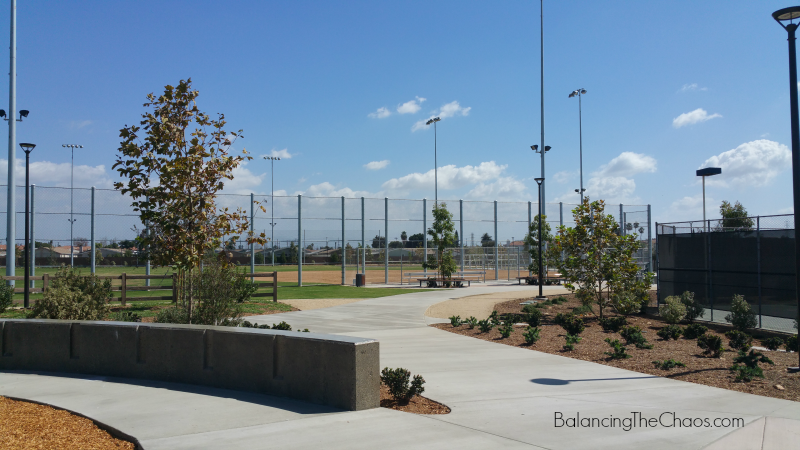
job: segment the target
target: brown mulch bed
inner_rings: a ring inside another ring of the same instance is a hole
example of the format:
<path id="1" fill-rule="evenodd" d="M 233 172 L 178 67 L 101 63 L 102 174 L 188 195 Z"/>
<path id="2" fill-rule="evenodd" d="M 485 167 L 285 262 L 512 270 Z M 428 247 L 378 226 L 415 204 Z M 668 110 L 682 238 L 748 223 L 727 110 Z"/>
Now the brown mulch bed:
<path id="1" fill-rule="evenodd" d="M 381 393 L 380 405 L 381 407 L 417 414 L 448 414 L 451 410 L 447 406 L 422 396 L 418 395 L 414 396 L 407 404 L 402 404 L 392 398 L 387 387 L 381 384 Z"/>
<path id="2" fill-rule="evenodd" d="M 736 382 L 734 374 L 729 370 L 737 353 L 728 349 L 721 358 L 705 357 L 695 340 L 683 339 L 664 341 L 655 333 L 667 324 L 655 316 L 630 316 L 627 324 L 640 326 L 646 339 L 655 346 L 652 350 L 638 349 L 632 345 L 626 347 L 632 358 L 613 360 L 603 353 L 612 349 L 603 339 L 626 341 L 617 333 L 603 332 L 594 314 L 583 315 L 587 324 L 585 331 L 579 335 L 582 339 L 571 352 L 563 350 L 566 332 L 552 321 L 557 313 L 567 313 L 581 304 L 571 295 L 561 295 L 569 300 L 565 303 L 542 308 L 543 316 L 539 341 L 531 346 L 526 345 L 522 334 L 528 326 L 517 326 L 509 338 L 503 339 L 496 327 L 487 333 L 481 333 L 477 326 L 470 330 L 466 324 L 456 328 L 448 324 L 435 324 L 431 326 L 447 331 L 493 342 L 597 363 L 648 374 L 758 395 L 796 401 L 800 401 L 800 374 L 789 374 L 786 367 L 798 367 L 798 354 L 794 352 L 772 351 L 761 351 L 776 364 L 761 364 L 765 378 L 748 382 Z M 522 313 L 521 299 L 496 304 L 495 309 L 500 313 Z M 728 339 L 723 334 L 732 327 L 700 322 L 709 328 L 708 333 L 719 335 L 725 348 L 729 347 Z M 671 358 L 686 364 L 685 368 L 677 367 L 667 371 L 654 368 L 652 361 L 658 360 L 663 361 Z M 785 339 L 786 335 L 755 330 L 753 345 L 761 346 L 759 339 L 779 334 Z M 608 316 L 614 316 L 608 309 L 603 312 Z M 548 298 L 560 297 L 554 294 Z"/>
<path id="3" fill-rule="evenodd" d="M 94 450 L 117 449 L 134 449 L 134 444 L 114 438 L 105 431 L 98 428 L 91 420 L 48 406 L 0 397 L 0 449 L 90 449 Z"/>

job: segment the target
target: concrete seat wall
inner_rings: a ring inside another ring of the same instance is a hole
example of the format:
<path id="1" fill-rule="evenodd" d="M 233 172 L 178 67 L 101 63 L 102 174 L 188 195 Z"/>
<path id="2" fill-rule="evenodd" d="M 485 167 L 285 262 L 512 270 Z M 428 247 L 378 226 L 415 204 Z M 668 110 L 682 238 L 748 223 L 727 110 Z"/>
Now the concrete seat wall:
<path id="1" fill-rule="evenodd" d="M 380 399 L 379 344 L 374 340 L 342 336 L 272 330 L 192 325 L 133 323 L 98 321 L 28 320 L 0 319 L 0 370 L 24 370 L 73 373 L 146 379 L 201 385 L 288 397 L 349 410 L 359 410 L 378 407 Z"/>

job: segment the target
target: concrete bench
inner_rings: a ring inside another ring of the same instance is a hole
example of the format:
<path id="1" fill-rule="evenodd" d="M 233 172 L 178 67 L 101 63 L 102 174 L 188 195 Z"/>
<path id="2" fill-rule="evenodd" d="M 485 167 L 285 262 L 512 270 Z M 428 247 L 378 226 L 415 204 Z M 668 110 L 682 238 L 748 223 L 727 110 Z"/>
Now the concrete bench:
<path id="1" fill-rule="evenodd" d="M 207 386 L 281 396 L 351 410 L 360 410 L 378 407 L 380 400 L 380 377 L 379 344 L 376 340 L 333 335 L 247 328 L 191 325 L 136 323 L 101 321 L 85 321 L 0 319 L 0 370 L 19 370 L 59 372 L 156 380 Z"/>

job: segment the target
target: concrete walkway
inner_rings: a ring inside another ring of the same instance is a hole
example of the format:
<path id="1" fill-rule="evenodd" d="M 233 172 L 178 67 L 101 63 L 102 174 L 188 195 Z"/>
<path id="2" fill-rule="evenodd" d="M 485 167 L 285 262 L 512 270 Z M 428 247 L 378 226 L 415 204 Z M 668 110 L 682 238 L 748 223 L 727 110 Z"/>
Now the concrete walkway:
<path id="1" fill-rule="evenodd" d="M 296 328 L 380 339 L 382 366 L 405 367 L 427 379 L 425 395 L 453 408 L 450 415 L 420 416 L 382 409 L 348 412 L 278 398 L 181 385 L 124 380 L 56 377 L 42 374 L 0 373 L 0 395 L 38 400 L 83 413 L 139 438 L 145 449 L 220 448 L 327 448 L 331 449 L 376 448 L 476 449 L 501 448 L 596 449 L 614 448 L 681 449 L 722 448 L 736 436 L 762 436 L 765 449 L 800 429 L 800 403 L 761 397 L 651 376 L 578 360 L 472 339 L 426 326 L 443 320 L 426 318 L 423 313 L 434 303 L 469 295 L 526 290 L 534 295 L 535 287 L 487 285 L 463 289 L 424 292 L 368 300 L 329 308 L 247 318 L 264 324 L 285 320 Z M 728 422 L 741 419 L 743 427 L 701 427 L 703 420 Z M 567 427 L 579 415 L 586 427 Z M 587 420 L 595 419 L 595 428 L 588 427 Z"/>

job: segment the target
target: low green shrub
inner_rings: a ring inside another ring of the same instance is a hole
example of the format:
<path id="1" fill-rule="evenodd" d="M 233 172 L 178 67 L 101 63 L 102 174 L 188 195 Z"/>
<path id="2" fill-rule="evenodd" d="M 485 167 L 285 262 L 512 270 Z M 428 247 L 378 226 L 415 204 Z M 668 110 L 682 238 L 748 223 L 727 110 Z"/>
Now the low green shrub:
<path id="1" fill-rule="evenodd" d="M 725 316 L 725 320 L 733 325 L 738 330 L 743 332 L 748 329 L 755 328 L 757 324 L 756 315 L 748 303 L 742 295 L 735 294 L 733 297 L 731 305 L 731 313 Z"/>
<path id="2" fill-rule="evenodd" d="M 736 375 L 736 381 L 751 382 L 755 377 L 764 378 L 762 367 L 759 367 L 759 363 L 765 363 L 774 365 L 774 362 L 761 353 L 751 349 L 748 355 L 744 350 L 739 350 L 739 355 L 734 358 L 734 365 L 730 368 Z"/>
<path id="3" fill-rule="evenodd" d="M 61 267 L 52 279 L 42 298 L 36 301 L 27 316 L 29 318 L 72 320 L 104 320 L 109 312 L 108 301 L 112 298 L 110 279 L 101 280 L 95 274 L 81 275 L 80 272 L 69 267 Z"/>
<path id="4" fill-rule="evenodd" d="M 704 309 L 698 300 L 695 299 L 694 293 L 689 291 L 685 291 L 681 296 L 681 301 L 686 308 L 686 313 L 685 318 L 688 322 L 692 322 L 699 317 L 703 315 Z"/>
<path id="5" fill-rule="evenodd" d="M 181 306 L 173 306 L 175 307 L 170 307 L 159 310 L 154 320 L 157 323 L 189 324 L 189 317 L 187 309 Z"/>
<path id="6" fill-rule="evenodd" d="M 611 359 L 624 359 L 632 357 L 626 352 L 626 348 L 618 339 L 612 340 L 610 338 L 606 338 L 605 341 L 607 343 L 611 346 L 612 350 L 611 352 L 604 352 L 605 354 L 610 356 Z"/>
<path id="7" fill-rule="evenodd" d="M 612 317 L 606 317 L 599 320 L 599 322 L 603 330 L 607 332 L 619 332 L 622 327 L 627 325 L 627 321 L 626 317 L 622 316 L 616 316 Z"/>
<path id="8" fill-rule="evenodd" d="M 796 351 L 794 352 L 800 351 L 800 347 L 798 344 L 798 336 L 796 335 L 792 335 L 787 338 L 785 345 L 785 349 L 788 351 Z"/>
<path id="9" fill-rule="evenodd" d="M 108 318 L 113 321 L 124 322 L 141 322 L 143 318 L 139 314 L 131 311 L 123 310 L 122 311 L 112 312 Z"/>
<path id="10" fill-rule="evenodd" d="M 554 320 L 556 324 L 560 325 L 564 329 L 568 335 L 578 335 L 585 330 L 585 324 L 583 319 L 571 313 L 566 314 L 560 313 L 556 315 Z"/>
<path id="11" fill-rule="evenodd" d="M 578 315 L 582 315 L 591 314 L 592 312 L 592 307 L 589 305 L 582 305 L 577 307 L 573 308 L 572 313 Z"/>
<path id="12" fill-rule="evenodd" d="M 420 395 L 424 392 L 424 386 L 425 381 L 423 377 L 419 375 L 415 375 L 412 382 L 410 370 L 402 368 L 390 369 L 387 367 L 381 371 L 381 382 L 388 387 L 389 392 L 395 400 L 404 403 L 408 403 L 413 396 Z"/>
<path id="13" fill-rule="evenodd" d="M 534 327 L 539 327 L 541 323 L 542 313 L 539 309 L 533 309 L 533 311 L 527 314 L 526 319 L 525 317 L 525 322 L 527 322 L 529 326 Z"/>
<path id="14" fill-rule="evenodd" d="M 665 299 L 665 303 L 659 307 L 659 313 L 664 320 L 665 321 L 670 324 L 678 324 L 686 315 L 686 307 L 682 302 L 680 297 L 676 296 L 670 296 Z"/>
<path id="15" fill-rule="evenodd" d="M 498 313 L 495 309 L 490 315 L 488 319 L 492 324 L 494 326 L 498 326 L 502 323 L 501 322 L 498 316 Z"/>
<path id="16" fill-rule="evenodd" d="M 523 309 L 522 307 L 522 312 L 528 314 L 535 312 L 533 311 L 538 311 L 536 307 L 537 304 L 533 303 L 535 304 L 530 304 L 524 305 Z"/>
<path id="17" fill-rule="evenodd" d="M 13 305 L 14 287 L 11 286 L 3 282 L 4 283 L 0 283 L 0 315 Z"/>
<path id="18" fill-rule="evenodd" d="M 451 316 L 449 319 L 452 326 L 453 327 L 458 327 L 462 324 L 460 316 Z"/>
<path id="19" fill-rule="evenodd" d="M 704 334 L 697 339 L 697 343 L 700 348 L 703 349 L 703 353 L 706 355 L 711 355 L 714 357 L 720 357 L 724 351 L 724 347 L 722 345 L 722 340 L 719 336 L 708 334 Z"/>
<path id="20" fill-rule="evenodd" d="M 738 350 L 748 351 L 752 346 L 752 337 L 746 333 L 736 330 L 726 332 L 726 336 L 729 340 L 729 344 L 730 348 Z"/>
<path id="21" fill-rule="evenodd" d="M 557 305 L 559 305 L 567 302 L 568 301 L 565 297 L 561 296 L 559 296 L 554 299 L 550 300 L 552 304 Z"/>
<path id="22" fill-rule="evenodd" d="M 474 329 L 476 325 L 477 327 L 478 322 L 477 318 L 473 317 L 475 316 L 471 316 L 466 320 L 466 324 L 467 324 L 469 329 Z"/>
<path id="23" fill-rule="evenodd" d="M 486 320 L 480 320 L 478 323 L 479 328 L 481 333 L 486 333 L 491 331 L 494 326 L 488 319 L 484 319 Z"/>
<path id="24" fill-rule="evenodd" d="M 656 334 L 664 340 L 668 340 L 672 339 L 676 340 L 683 334 L 683 330 L 679 325 L 671 324 L 659 330 Z"/>
<path id="25" fill-rule="evenodd" d="M 270 326 L 266 324 L 260 325 L 256 323 L 252 323 L 246 320 L 245 320 L 239 324 L 240 327 L 251 328 L 264 329 L 268 329 L 272 328 Z"/>
<path id="26" fill-rule="evenodd" d="M 705 334 L 709 330 L 706 326 L 699 324 L 694 323 L 687 326 L 684 330 L 683 334 L 685 339 L 696 339 Z"/>
<path id="27" fill-rule="evenodd" d="M 780 347 L 784 345 L 784 340 L 779 337 L 772 337 L 762 341 L 762 343 L 768 350 L 775 351 L 779 349 Z"/>
<path id="28" fill-rule="evenodd" d="M 510 337 L 514 330 L 512 321 L 505 321 L 498 329 L 503 339 Z"/>
<path id="29" fill-rule="evenodd" d="M 646 339 L 643 335 L 641 328 L 638 326 L 627 326 L 621 329 L 620 334 L 626 341 L 626 345 L 630 345 L 632 344 L 641 349 L 652 349 L 653 345 L 648 343 Z"/>
<path id="30" fill-rule="evenodd" d="M 527 345 L 532 345 L 540 339 L 540 328 L 534 327 L 529 326 L 523 334 L 523 336 Z"/>
<path id="31" fill-rule="evenodd" d="M 567 334 L 565 337 L 565 342 L 566 342 L 563 348 L 564 351 L 572 351 L 575 349 L 575 345 L 581 341 L 581 338 L 577 335 Z"/>
<path id="32" fill-rule="evenodd" d="M 272 329 L 279 330 L 291 331 L 292 329 L 291 325 L 290 325 L 284 321 L 281 321 L 281 322 L 277 324 L 273 324 Z"/>
<path id="33" fill-rule="evenodd" d="M 652 362 L 657 369 L 666 370 L 670 370 L 676 367 L 685 367 L 687 366 L 683 363 L 670 358 L 670 359 L 662 361 L 657 360 Z"/>

